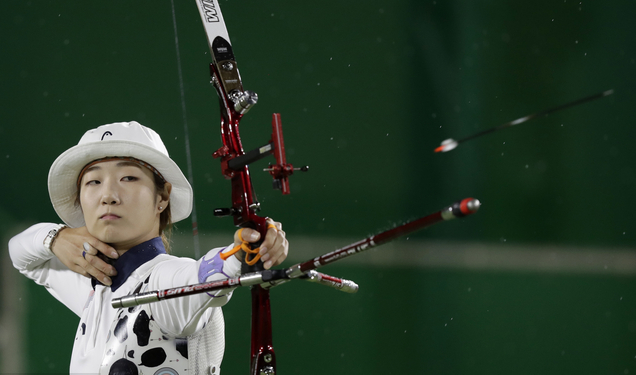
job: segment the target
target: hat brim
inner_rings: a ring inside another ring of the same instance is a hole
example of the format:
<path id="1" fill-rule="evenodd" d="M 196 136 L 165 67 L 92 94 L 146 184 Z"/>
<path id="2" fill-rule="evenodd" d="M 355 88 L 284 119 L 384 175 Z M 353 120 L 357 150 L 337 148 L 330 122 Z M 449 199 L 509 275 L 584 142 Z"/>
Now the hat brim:
<path id="1" fill-rule="evenodd" d="M 85 225 L 84 217 L 80 207 L 75 204 L 77 193 L 77 181 L 80 172 L 85 165 L 95 160 L 107 157 L 133 157 L 151 165 L 159 171 L 167 182 L 172 184 L 170 199 L 172 222 L 177 222 L 188 217 L 192 211 L 193 194 L 191 186 L 175 162 L 166 155 L 155 149 L 136 142 L 121 140 L 114 140 L 106 142 L 93 142 L 74 146 L 63 153 L 55 160 L 50 169 L 48 177 L 48 185 L 50 198 L 57 215 L 70 227 L 77 228 Z"/>

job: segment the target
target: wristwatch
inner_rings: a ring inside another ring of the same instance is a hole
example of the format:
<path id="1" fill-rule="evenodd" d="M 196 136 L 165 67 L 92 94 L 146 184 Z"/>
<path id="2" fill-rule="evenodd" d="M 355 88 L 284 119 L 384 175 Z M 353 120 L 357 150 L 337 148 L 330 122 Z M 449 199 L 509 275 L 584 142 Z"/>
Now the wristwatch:
<path id="1" fill-rule="evenodd" d="M 64 229 L 68 227 L 67 226 L 63 224 L 57 224 L 54 228 L 49 231 L 43 242 L 45 248 L 52 252 L 51 247 L 56 237 L 59 233 L 59 232 Z"/>

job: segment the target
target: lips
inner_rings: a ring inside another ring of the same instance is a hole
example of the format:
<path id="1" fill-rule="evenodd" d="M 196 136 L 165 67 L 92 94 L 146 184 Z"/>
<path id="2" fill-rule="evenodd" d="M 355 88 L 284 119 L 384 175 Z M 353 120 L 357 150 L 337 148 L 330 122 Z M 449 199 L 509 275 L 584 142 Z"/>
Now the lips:
<path id="1" fill-rule="evenodd" d="M 101 220 L 115 220 L 121 218 L 121 217 L 115 214 L 111 213 L 107 213 L 101 216 L 100 217 Z"/>

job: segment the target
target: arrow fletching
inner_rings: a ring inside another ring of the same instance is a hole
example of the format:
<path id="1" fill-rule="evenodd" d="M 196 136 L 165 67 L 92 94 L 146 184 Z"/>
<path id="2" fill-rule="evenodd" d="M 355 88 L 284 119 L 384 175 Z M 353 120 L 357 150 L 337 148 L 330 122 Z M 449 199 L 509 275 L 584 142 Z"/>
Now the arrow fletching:
<path id="1" fill-rule="evenodd" d="M 450 151 L 454 149 L 458 146 L 458 142 L 455 140 L 451 138 L 444 140 L 440 146 L 435 149 L 435 152 L 446 152 Z"/>

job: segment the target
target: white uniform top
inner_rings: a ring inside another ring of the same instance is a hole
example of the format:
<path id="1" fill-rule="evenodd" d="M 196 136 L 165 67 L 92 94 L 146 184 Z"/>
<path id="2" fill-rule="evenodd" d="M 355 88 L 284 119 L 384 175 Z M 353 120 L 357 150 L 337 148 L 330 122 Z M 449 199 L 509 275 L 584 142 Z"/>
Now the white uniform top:
<path id="1" fill-rule="evenodd" d="M 111 367 L 116 361 L 121 368 L 123 363 L 137 367 L 132 373 L 154 373 L 160 369 L 165 369 L 164 373 L 180 373 L 187 368 L 188 356 L 183 345 L 179 347 L 184 338 L 202 331 L 208 321 L 216 320 L 216 324 L 208 324 L 208 330 L 217 331 L 211 333 L 221 345 L 219 363 L 223 350 L 223 328 L 221 306 L 228 302 L 232 293 L 226 290 L 214 293 L 204 293 L 152 303 L 141 308 L 113 309 L 110 300 L 133 293 L 165 289 L 234 277 L 240 275 L 240 263 L 234 256 L 223 262 L 218 255 L 230 246 L 211 250 L 201 259 L 180 258 L 167 254 L 159 237 L 134 247 L 122 255 L 114 265 L 118 272 L 112 279 L 113 285 L 108 287 L 95 282 L 70 270 L 51 252 L 44 247 L 43 240 L 55 224 L 41 223 L 33 226 L 12 238 L 9 243 L 10 255 L 14 265 L 19 271 L 40 285 L 44 285 L 52 295 L 80 317 L 79 323 L 71 358 L 70 373 L 119 373 Z M 170 342 L 174 353 L 160 353 L 164 350 L 155 348 L 160 344 L 166 346 Z"/>

